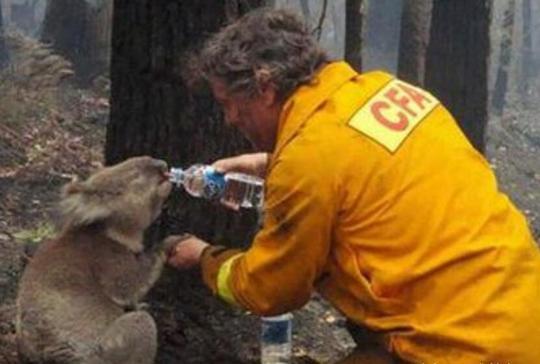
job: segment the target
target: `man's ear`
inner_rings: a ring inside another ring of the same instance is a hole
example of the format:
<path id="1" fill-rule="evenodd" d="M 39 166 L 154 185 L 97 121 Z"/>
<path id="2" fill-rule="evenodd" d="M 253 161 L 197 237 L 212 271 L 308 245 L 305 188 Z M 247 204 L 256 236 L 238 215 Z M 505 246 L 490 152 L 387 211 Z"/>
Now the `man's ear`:
<path id="1" fill-rule="evenodd" d="M 277 100 L 277 90 L 274 83 L 271 80 L 271 73 L 268 69 L 264 68 L 260 68 L 255 70 L 255 78 L 257 82 L 259 95 L 265 106 L 269 106 L 273 105 Z"/>

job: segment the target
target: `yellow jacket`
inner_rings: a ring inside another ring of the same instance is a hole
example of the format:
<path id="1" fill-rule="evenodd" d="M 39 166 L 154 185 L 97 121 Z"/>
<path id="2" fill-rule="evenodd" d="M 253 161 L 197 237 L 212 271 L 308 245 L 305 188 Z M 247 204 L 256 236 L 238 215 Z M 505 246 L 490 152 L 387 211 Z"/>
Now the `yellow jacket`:
<path id="1" fill-rule="evenodd" d="M 211 248 L 202 255 L 203 279 L 222 298 L 261 315 L 276 314 L 301 307 L 316 289 L 351 320 L 382 333 L 389 349 L 405 360 L 417 363 L 497 363 L 529 364 L 540 363 L 540 253 L 531 236 L 525 220 L 505 195 L 498 191 L 494 174 L 482 156 L 473 149 L 448 112 L 432 95 L 380 72 L 358 75 L 346 63 L 338 62 L 326 66 L 311 85 L 300 87 L 286 102 L 281 117 L 276 148 L 271 160 L 267 177 L 264 226 L 247 252 Z"/>

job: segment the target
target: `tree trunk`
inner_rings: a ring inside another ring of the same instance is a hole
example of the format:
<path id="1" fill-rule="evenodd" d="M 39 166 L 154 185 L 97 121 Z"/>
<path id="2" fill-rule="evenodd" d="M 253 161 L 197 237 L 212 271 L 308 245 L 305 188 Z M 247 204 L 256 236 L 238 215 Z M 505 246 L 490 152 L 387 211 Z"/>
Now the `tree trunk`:
<path id="1" fill-rule="evenodd" d="M 340 21 L 340 17 L 338 13 L 339 9 L 336 9 L 338 6 L 335 1 L 330 2 L 331 8 L 331 12 L 333 27 L 333 40 L 335 44 L 340 46 L 344 43 L 343 42 L 342 40 L 345 35 L 346 31 L 342 31 L 340 27 L 339 28 Z"/>
<path id="2" fill-rule="evenodd" d="M 3 23 L 4 27 L 9 26 L 11 17 L 11 0 L 0 0 L 0 6 L 2 7 L 3 19 Z"/>
<path id="3" fill-rule="evenodd" d="M 367 2 L 367 8 L 365 22 L 364 26 L 365 30 L 364 35 L 364 47 L 366 50 L 362 66 L 366 69 L 383 69 L 394 74 L 397 69 L 400 24 L 402 8 L 402 0 L 372 0 Z"/>
<path id="4" fill-rule="evenodd" d="M 434 1 L 429 45 L 427 52 L 425 85 L 427 89 L 431 90 L 453 114 L 464 132 L 472 143 L 479 151 L 483 152 L 485 145 L 484 134 L 487 121 L 488 79 L 488 64 L 490 44 L 489 39 L 489 29 L 491 13 L 491 1 L 452 0 L 454 1 Z"/>
<path id="5" fill-rule="evenodd" d="M 345 18 L 346 16 L 345 25 L 345 58 L 350 65 L 360 73 L 362 69 L 362 45 L 363 23 L 364 7 L 363 0 L 346 0 Z"/>
<path id="6" fill-rule="evenodd" d="M 92 6 L 85 0 L 48 0 L 44 18 L 41 39 L 46 43 L 50 43 L 57 53 L 61 54 L 73 63 L 77 79 L 82 85 L 86 85 L 98 75 L 106 71 L 108 64 L 107 46 L 102 44 L 109 41 L 102 38 L 107 36 L 111 14 L 106 11 L 108 5 L 104 5 L 104 11 L 99 7 Z M 106 0 L 105 4 L 113 0 Z"/>
<path id="7" fill-rule="evenodd" d="M 101 75 L 108 74 L 109 71 L 111 47 L 112 30 L 113 0 L 103 0 L 97 2 L 96 6 L 90 8 L 88 22 L 88 36 L 86 41 L 88 46 L 87 51 L 92 60 L 90 67 L 88 79 L 92 79 L 96 76 Z"/>
<path id="8" fill-rule="evenodd" d="M 16 24 L 17 28 L 25 34 L 30 36 L 34 36 L 37 28 L 36 20 L 35 15 L 35 0 L 27 0 L 23 2 L 15 2 L 10 5 L 11 10 L 10 19 L 11 23 Z"/>
<path id="9" fill-rule="evenodd" d="M 492 105 L 496 114 L 501 115 L 503 112 L 505 105 L 510 69 L 512 61 L 512 55 L 514 32 L 515 6 L 515 0 L 509 0 L 506 11 L 504 12 L 503 19 L 503 27 L 501 37 L 501 41 L 499 57 L 499 64 L 494 86 L 494 89 L 492 99 Z"/>
<path id="10" fill-rule="evenodd" d="M 398 59 L 398 76 L 405 81 L 421 86 L 424 82 L 425 70 L 425 60 L 429 36 L 431 16 L 433 0 L 404 0 L 403 5 L 400 39 Z"/>
<path id="11" fill-rule="evenodd" d="M 3 20 L 2 11 L 2 7 L 0 4 L 0 70 L 2 70 L 7 64 L 9 60 L 8 52 L 4 36 Z"/>
<path id="12" fill-rule="evenodd" d="M 311 23 L 311 11 L 309 5 L 309 0 L 300 0 L 300 6 L 302 11 L 303 17 L 304 15 L 304 20 L 309 27 Z"/>
<path id="13" fill-rule="evenodd" d="M 249 151 L 250 147 L 245 139 L 224 124 L 220 110 L 209 94 L 192 95 L 181 77 L 183 60 L 188 52 L 199 45 L 207 35 L 218 30 L 233 12 L 229 4 L 207 0 L 192 2 L 176 0 L 114 0 L 111 72 L 111 119 L 107 129 L 106 152 L 106 164 L 113 164 L 134 155 L 150 155 L 167 160 L 171 165 L 184 167 L 197 162 L 208 163 L 218 158 Z M 256 319 L 234 311 L 218 302 L 202 285 L 199 271 L 166 274 L 152 293 L 151 302 L 160 332 L 160 343 L 157 363 L 245 363 L 251 352 L 257 352 L 255 329 Z M 169 205 L 152 232 L 152 238 L 170 233 L 189 232 L 217 244 L 242 247 L 250 243 L 256 228 L 256 216 L 250 212 L 235 213 L 215 204 L 189 197 L 182 191 L 175 191 Z M 249 8 L 264 5 L 264 0 L 236 2 L 236 13 L 240 14 Z"/>
<path id="14" fill-rule="evenodd" d="M 530 91 L 531 84 L 531 80 L 533 76 L 533 62 L 532 21 L 532 11 L 531 0 L 523 0 L 522 7 L 523 31 L 522 58 L 522 70 L 521 75 L 520 90 L 525 100 L 526 100 Z"/>

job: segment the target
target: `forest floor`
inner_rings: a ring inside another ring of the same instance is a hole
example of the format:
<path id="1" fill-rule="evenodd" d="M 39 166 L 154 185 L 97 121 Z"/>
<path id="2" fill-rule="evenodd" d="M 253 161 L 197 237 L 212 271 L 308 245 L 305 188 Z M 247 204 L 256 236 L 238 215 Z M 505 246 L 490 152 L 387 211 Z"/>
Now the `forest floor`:
<path id="1" fill-rule="evenodd" d="M 60 187 L 75 175 L 83 177 L 101 164 L 106 124 L 108 117 L 108 101 L 103 93 L 90 90 L 82 91 L 66 85 L 46 90 L 35 90 L 0 83 L 0 364 L 17 363 L 14 342 L 14 302 L 17 280 L 35 245 L 53 233 L 54 207 L 58 198 Z M 495 170 L 501 187 L 526 215 L 537 239 L 540 235 L 540 120 L 540 105 L 525 106 L 518 104 L 508 107 L 504 116 L 490 120 L 487 137 L 487 157 Z M 347 353 L 354 345 L 345 330 L 343 318 L 315 296 L 306 307 L 295 314 L 294 352 L 298 362 L 309 362 L 308 358 L 324 363 L 333 361 Z M 257 348 L 252 345 L 237 349 L 244 358 L 243 363 L 254 363 L 257 359 Z M 236 340 L 232 339 L 226 342 L 242 346 L 243 336 Z M 249 329 L 238 327 L 239 333 Z M 531 99 L 539 97 L 535 94 Z"/>
<path id="2" fill-rule="evenodd" d="M 502 117 L 492 117 L 488 125 L 486 145 L 486 153 L 489 161 L 496 174 L 500 188 L 510 197 L 526 216 L 537 242 L 540 238 L 540 105 L 536 100 L 540 100 L 540 81 L 537 81 L 536 86 L 527 98 L 529 102 L 518 101 L 508 104 Z"/>

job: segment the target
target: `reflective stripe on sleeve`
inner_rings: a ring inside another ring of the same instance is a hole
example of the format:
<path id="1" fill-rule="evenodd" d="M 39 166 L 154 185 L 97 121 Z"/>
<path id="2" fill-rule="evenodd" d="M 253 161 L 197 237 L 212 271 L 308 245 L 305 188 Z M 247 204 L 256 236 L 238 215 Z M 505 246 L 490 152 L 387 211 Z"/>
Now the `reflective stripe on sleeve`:
<path id="1" fill-rule="evenodd" d="M 231 272 L 232 264 L 235 260 L 241 256 L 241 253 L 231 257 L 223 263 L 219 269 L 217 280 L 217 292 L 218 296 L 228 303 L 234 305 L 239 306 L 235 299 L 229 286 L 228 281 Z"/>

